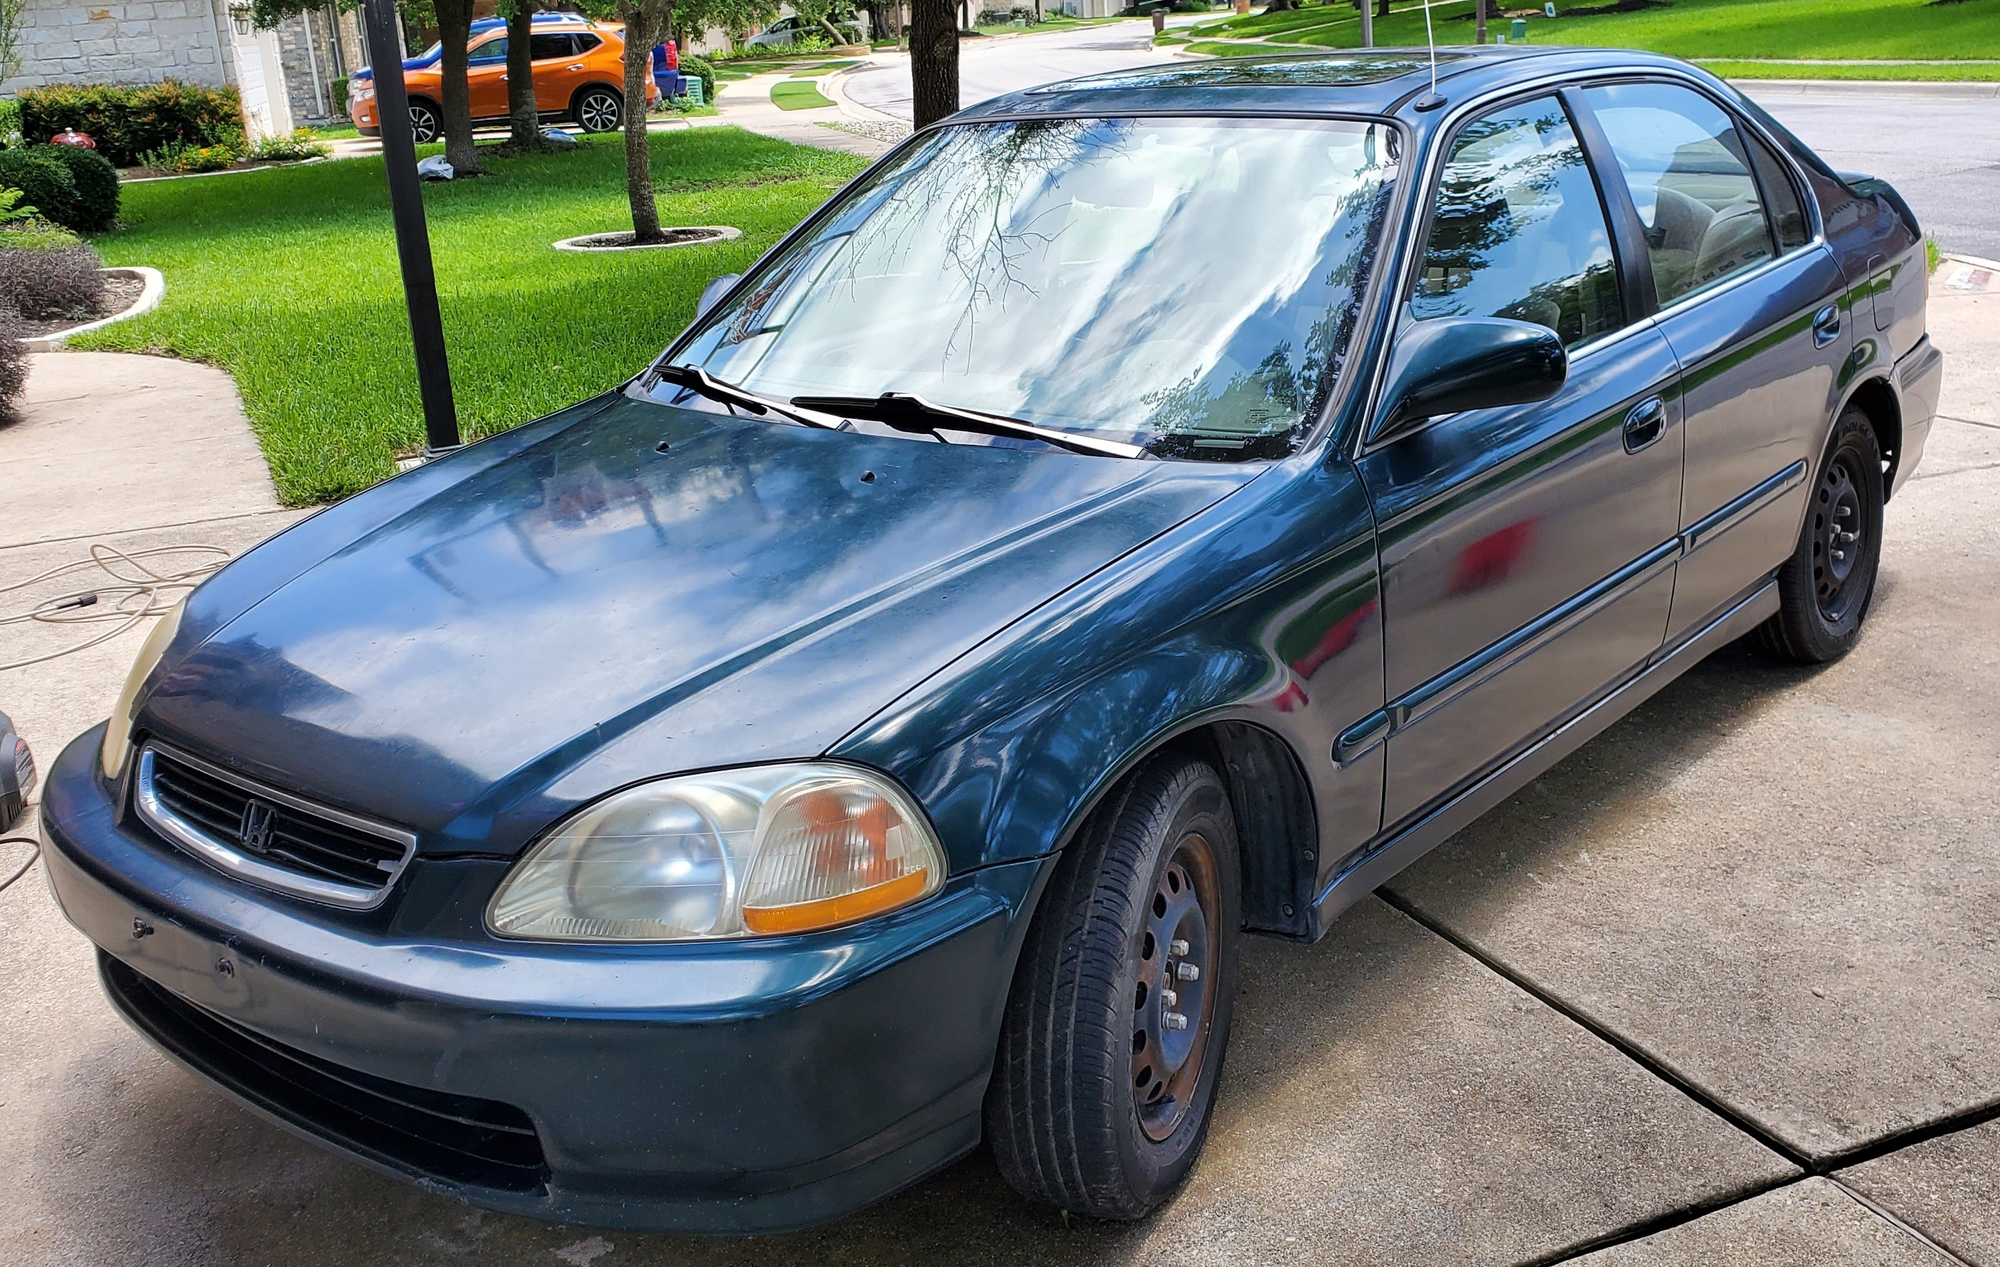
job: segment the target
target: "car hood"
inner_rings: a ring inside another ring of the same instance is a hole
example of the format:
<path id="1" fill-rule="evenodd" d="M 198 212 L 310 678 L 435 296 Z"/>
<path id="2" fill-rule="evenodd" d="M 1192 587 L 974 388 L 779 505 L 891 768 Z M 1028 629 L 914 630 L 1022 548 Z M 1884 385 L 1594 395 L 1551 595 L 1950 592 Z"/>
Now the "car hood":
<path id="1" fill-rule="evenodd" d="M 945 664 L 1035 606 L 1246 483 L 1254 467 L 1119 459 L 816 430 L 619 398 L 570 422 L 482 462 L 485 444 L 344 503 L 231 566 L 190 603 L 191 649 L 174 648 L 138 715 L 139 728 L 311 798 L 414 828 L 426 852 L 512 853 L 548 823 L 607 790 L 662 773 L 816 755 Z"/>

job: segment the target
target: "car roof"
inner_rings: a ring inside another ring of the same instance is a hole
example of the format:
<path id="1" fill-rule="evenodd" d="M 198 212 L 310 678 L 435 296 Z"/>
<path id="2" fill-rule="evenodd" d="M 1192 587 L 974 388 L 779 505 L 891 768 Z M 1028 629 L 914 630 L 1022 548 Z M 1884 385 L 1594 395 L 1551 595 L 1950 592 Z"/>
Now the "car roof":
<path id="1" fill-rule="evenodd" d="M 1132 113 L 1219 114 L 1354 114 L 1402 116 L 1420 128 L 1448 111 L 1416 111 L 1413 105 L 1431 89 L 1430 51 L 1422 48 L 1385 48 L 1206 59 L 1135 68 L 1062 81 L 991 99 L 952 116 L 955 122 L 995 116 L 1051 116 Z M 1555 46 L 1444 46 L 1436 51 L 1437 92 L 1450 104 L 1547 74 L 1694 69 L 1676 59 L 1629 50 Z"/>
<path id="2" fill-rule="evenodd" d="M 591 20 L 579 14 L 557 11 L 538 11 L 532 15 L 532 27 L 541 27 L 547 25 L 573 25 L 592 26 Z M 480 34 L 488 31 L 504 29 L 508 21 L 500 16 L 476 19 L 470 26 L 470 34 Z"/>

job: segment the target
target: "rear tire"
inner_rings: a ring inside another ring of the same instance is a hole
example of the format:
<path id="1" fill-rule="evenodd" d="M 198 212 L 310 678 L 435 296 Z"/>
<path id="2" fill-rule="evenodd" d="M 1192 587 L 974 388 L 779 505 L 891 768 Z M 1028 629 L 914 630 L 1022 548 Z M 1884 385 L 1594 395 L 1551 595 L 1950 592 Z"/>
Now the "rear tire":
<path id="1" fill-rule="evenodd" d="M 1138 1219 L 1164 1200 L 1186 1175 L 1204 1143 L 1230 1030 L 1240 901 L 1237 838 L 1225 786 L 1210 765 L 1190 757 L 1168 754 L 1139 769 L 1092 817 L 1061 857 L 1030 929 L 1004 1016 L 999 1053 L 985 1108 L 986 1132 L 1003 1176 L 1028 1198 L 1104 1219 Z"/>
<path id="2" fill-rule="evenodd" d="M 1872 600 L 1880 557 L 1885 494 L 1883 466 L 1875 432 L 1865 412 L 1851 405 L 1840 415 L 1811 487 L 1806 515 L 1794 554 L 1778 571 L 1781 610 L 1753 632 L 1757 647 L 1773 657 L 1800 663 L 1827 663 L 1847 653 L 1855 645 Z"/>
<path id="3" fill-rule="evenodd" d="M 436 141 L 441 133 L 441 118 L 436 108 L 428 102 L 412 98 L 408 104 L 413 138 L 417 145 Z"/>
<path id="4" fill-rule="evenodd" d="M 574 110 L 576 121 L 587 133 L 608 133 L 618 130 L 623 122 L 623 97 L 610 89 L 599 86 L 587 89 L 578 96 Z"/>

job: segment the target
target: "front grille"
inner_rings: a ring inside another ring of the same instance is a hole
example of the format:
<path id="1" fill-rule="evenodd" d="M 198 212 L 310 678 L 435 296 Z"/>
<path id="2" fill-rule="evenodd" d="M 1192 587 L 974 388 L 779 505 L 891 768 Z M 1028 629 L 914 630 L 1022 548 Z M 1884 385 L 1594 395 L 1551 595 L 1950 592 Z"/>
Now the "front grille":
<path id="1" fill-rule="evenodd" d="M 159 744 L 141 749 L 134 800 L 142 816 L 156 829 L 218 867 L 247 880 L 341 906 L 364 908 L 378 904 L 415 849 L 415 836 L 400 829 L 322 807 L 253 783 Z"/>
<path id="2" fill-rule="evenodd" d="M 259 1107 L 323 1139 L 404 1172 L 453 1183 L 528 1193 L 544 1188 L 549 1172 L 534 1124 L 521 1109 L 500 1102 L 450 1094 L 390 1081 L 325 1061 L 265 1037 L 176 996 L 100 950 L 99 971 L 110 999 L 142 1033 L 198 1072 Z"/>

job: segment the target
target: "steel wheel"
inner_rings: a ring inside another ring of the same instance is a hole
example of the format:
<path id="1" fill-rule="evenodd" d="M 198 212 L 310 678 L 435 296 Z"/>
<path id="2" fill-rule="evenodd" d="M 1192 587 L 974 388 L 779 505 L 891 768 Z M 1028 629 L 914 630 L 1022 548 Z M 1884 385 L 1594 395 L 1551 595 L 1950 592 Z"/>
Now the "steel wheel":
<path id="1" fill-rule="evenodd" d="M 1811 486 L 1793 554 L 1776 573 L 1780 610 L 1754 632 L 1754 642 L 1775 658 L 1801 663 L 1824 663 L 1845 654 L 1857 641 L 1873 595 L 1881 553 L 1883 516 L 1886 493 L 1884 462 L 1869 415 L 1850 405 L 1837 420 Z"/>
<path id="2" fill-rule="evenodd" d="M 1212 972 L 1212 935 L 1220 900 L 1213 849 L 1203 835 L 1191 834 L 1181 841 L 1159 874 L 1148 908 L 1144 932 L 1135 947 L 1137 983 L 1133 1019 L 1133 1078 L 1139 1123 L 1149 1140 L 1166 1141 L 1183 1120 L 1193 1102 L 1213 1017 L 1216 974 Z"/>
<path id="3" fill-rule="evenodd" d="M 622 102 L 618 96 L 606 89 L 598 88 L 587 91 L 579 100 L 577 107 L 578 122 L 587 132 L 602 133 L 618 130 L 622 122 L 623 114 Z"/>
<path id="4" fill-rule="evenodd" d="M 1192 1167 L 1207 1132 L 1229 1038 L 1240 913 L 1241 864 L 1227 788 L 1211 764 L 1194 754 L 1167 751 L 1135 770 L 1086 821 L 1055 864 L 1022 948 L 985 1109 L 985 1129 L 1002 1175 L 1023 1194 L 1071 1212 L 1111 1219 L 1137 1219 L 1164 1200 Z"/>
<path id="5" fill-rule="evenodd" d="M 1862 587 L 1855 583 L 1864 542 L 1872 539 L 1874 527 L 1860 489 L 1862 455 L 1851 445 L 1840 448 L 1823 471 L 1814 495 L 1812 507 L 1813 577 L 1815 596 L 1821 615 L 1830 623 L 1843 622 Z"/>
<path id="6" fill-rule="evenodd" d="M 414 142 L 421 144 L 435 141 L 440 133 L 440 120 L 438 114 L 429 104 L 419 101 L 411 101 L 408 108 Z"/>

